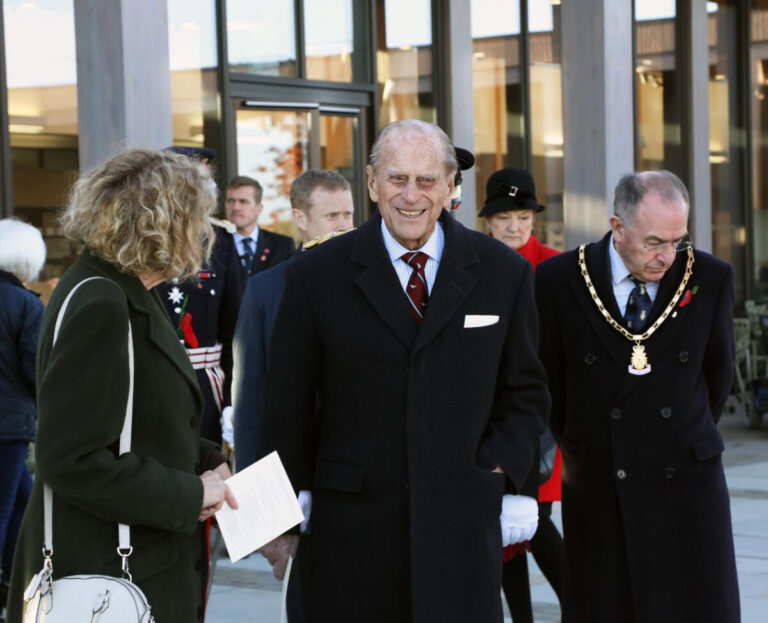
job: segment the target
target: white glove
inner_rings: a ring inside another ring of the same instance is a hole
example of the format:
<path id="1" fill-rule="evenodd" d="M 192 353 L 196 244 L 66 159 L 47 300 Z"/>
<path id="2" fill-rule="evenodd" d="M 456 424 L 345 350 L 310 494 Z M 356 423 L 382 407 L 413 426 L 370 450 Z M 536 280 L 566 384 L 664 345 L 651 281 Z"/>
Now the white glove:
<path id="1" fill-rule="evenodd" d="M 522 495 L 511 495 L 507 494 L 502 497 L 502 509 L 500 517 L 502 541 L 502 547 L 531 539 L 535 534 L 538 523 L 538 504 L 534 498 Z"/>
<path id="2" fill-rule="evenodd" d="M 308 533 L 309 524 L 312 504 L 312 495 L 310 491 L 306 490 L 300 490 L 298 497 L 298 502 L 305 519 L 300 523 L 300 532 L 304 534 Z"/>
<path id="3" fill-rule="evenodd" d="M 225 406 L 221 416 L 222 440 L 227 443 L 234 449 L 233 409 L 233 406 Z"/>

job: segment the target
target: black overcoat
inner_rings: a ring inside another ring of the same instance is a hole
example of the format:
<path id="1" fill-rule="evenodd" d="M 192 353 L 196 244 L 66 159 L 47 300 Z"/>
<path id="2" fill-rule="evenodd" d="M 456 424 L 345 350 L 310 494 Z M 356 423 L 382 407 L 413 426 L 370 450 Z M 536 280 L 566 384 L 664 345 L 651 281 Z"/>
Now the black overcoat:
<path id="1" fill-rule="evenodd" d="M 537 353 L 537 326 L 530 264 L 499 242 L 464 228 L 445 212 L 440 219 L 446 242 L 422 326 L 418 329 L 383 242 L 378 213 L 357 230 L 328 242 L 287 267 L 284 294 L 269 353 L 263 415 L 258 428 L 259 455 L 277 448 L 297 489 L 312 489 L 311 554 L 300 545 L 298 555 L 308 574 L 307 611 L 312 623 L 502 622 L 500 587 L 502 566 L 499 521 L 501 498 L 506 487 L 518 490 L 528 474 L 550 403 Z M 498 315 L 498 322 L 479 328 L 464 328 L 466 315 Z M 490 471 L 498 461 L 508 477 Z"/>
<path id="2" fill-rule="evenodd" d="M 134 581 L 144 590 L 158 623 L 188 623 L 202 619 L 200 540 L 198 517 L 202 508 L 203 488 L 198 475 L 210 462 L 215 445 L 198 436 L 203 403 L 193 370 L 156 293 L 147 291 L 138 278 L 125 275 L 87 251 L 65 274 L 51 297 L 42 325 L 38 355 L 38 431 L 36 443 L 37 477 L 20 531 L 12 573 L 8 623 L 21 623 L 22 594 L 29 579 L 42 568 L 43 480 L 53 489 L 53 578 L 79 573 L 120 574 L 120 560 L 117 554 L 118 522 L 130 524 L 133 553 L 129 559 Z M 135 381 L 131 451 L 118 458 L 117 451 L 128 392 L 128 318 L 132 326 L 135 360 Z M 63 299 L 77 283 L 91 276 L 107 277 L 83 284 L 70 301 L 54 348 L 51 344 L 54 325 Z"/>
<path id="3" fill-rule="evenodd" d="M 563 526 L 571 585 L 564 604 L 563 623 L 682 623 L 736 623 L 739 619 L 739 604 L 728 494 L 721 459 L 724 446 L 716 425 L 729 392 L 733 374 L 733 281 L 731 265 L 697 250 L 691 278 L 673 313 L 645 343 L 652 372 L 639 377 L 628 372 L 633 345 L 606 322 L 589 293 L 578 265 L 576 250 L 540 263 L 536 276 L 536 293 L 540 319 L 540 354 L 548 375 L 552 397 L 551 426 L 563 452 Z M 586 249 L 587 268 L 600 298 L 616 321 L 622 320 L 613 294 L 608 252 L 611 233 Z M 683 277 L 688 253 L 680 253 L 660 284 L 649 321 L 654 322 L 671 300 Z"/>

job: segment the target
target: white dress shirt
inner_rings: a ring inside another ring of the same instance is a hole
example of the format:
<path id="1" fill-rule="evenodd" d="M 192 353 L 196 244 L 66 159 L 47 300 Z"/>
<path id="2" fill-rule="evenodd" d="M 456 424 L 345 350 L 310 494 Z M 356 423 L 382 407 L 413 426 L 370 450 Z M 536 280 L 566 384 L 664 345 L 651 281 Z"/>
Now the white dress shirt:
<path id="1" fill-rule="evenodd" d="M 623 318 L 625 313 L 628 300 L 630 294 L 636 285 L 630 278 L 630 273 L 614 246 L 612 238 L 609 245 L 609 257 L 612 275 L 613 291 L 620 312 Z M 647 282 L 645 288 L 653 305 L 659 288 L 659 281 Z"/>
<path id="2" fill-rule="evenodd" d="M 420 249 L 410 250 L 402 246 L 390 233 L 382 218 L 381 229 L 385 246 L 404 292 L 414 269 L 401 259 L 404 254 L 416 251 L 425 253 L 428 257 L 425 268 L 425 276 L 427 284 L 427 293 L 431 295 L 444 246 L 444 233 L 441 225 L 438 221 L 432 234 L 425 244 Z"/>
<path id="3" fill-rule="evenodd" d="M 245 236 L 236 231 L 233 233 L 233 237 L 238 254 L 241 257 L 246 254 L 246 249 L 242 239 L 249 237 L 254 241 L 251 248 L 251 253 L 255 255 L 257 247 L 257 243 L 259 234 L 259 229 L 257 224 L 249 235 Z"/>

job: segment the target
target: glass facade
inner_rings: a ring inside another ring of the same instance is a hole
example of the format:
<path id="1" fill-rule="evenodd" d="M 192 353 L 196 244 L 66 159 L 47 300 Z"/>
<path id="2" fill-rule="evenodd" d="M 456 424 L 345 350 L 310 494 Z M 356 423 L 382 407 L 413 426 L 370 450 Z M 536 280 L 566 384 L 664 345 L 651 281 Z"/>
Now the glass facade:
<path id="1" fill-rule="evenodd" d="M 285 0 L 280 2 L 254 2 L 250 0 L 226 0 L 227 22 L 227 43 L 229 68 L 231 72 L 284 77 L 298 77 L 298 58 L 296 36 L 294 2 Z"/>
<path id="2" fill-rule="evenodd" d="M 733 264 L 737 301 L 744 301 L 746 297 L 747 255 L 745 172 L 745 161 L 746 151 L 744 118 L 740 110 L 740 84 L 738 36 L 738 8 L 735 0 L 720 0 L 710 3 L 709 28 L 709 82 L 710 154 L 713 254 Z"/>
<path id="3" fill-rule="evenodd" d="M 677 13 L 675 0 L 635 0 L 635 66 L 636 115 L 636 160 L 638 170 L 653 169 L 667 169 L 680 176 L 684 176 L 683 165 L 681 130 L 682 103 L 681 98 L 682 75 L 678 68 L 677 51 Z"/>
<path id="4" fill-rule="evenodd" d="M 215 4 L 214 0 L 168 0 L 169 50 L 171 74 L 171 96 L 173 135 L 173 143 L 177 145 L 217 148 L 219 130 L 217 72 L 218 67 Z"/>
<path id="5" fill-rule="evenodd" d="M 379 126 L 383 127 L 396 120 L 414 118 L 434 123 L 437 119 L 437 110 L 434 94 L 433 63 L 432 3 L 428 0 L 376 0 L 377 12 L 376 21 L 378 28 L 376 60 L 377 65 L 380 109 Z"/>
<path id="6" fill-rule="evenodd" d="M 347 82 L 352 82 L 352 59 L 354 47 L 353 22 L 353 7 L 352 0 L 303 0 L 306 71 L 307 79 Z"/>
<path id="7" fill-rule="evenodd" d="M 764 173 L 768 168 L 768 0 L 753 0 L 750 30 L 750 80 L 749 99 L 751 112 L 752 176 L 751 196 L 753 208 L 752 219 L 753 260 L 751 277 L 755 283 L 753 298 L 762 303 L 768 301 L 768 177 Z"/>
<path id="8" fill-rule="evenodd" d="M 38 227 L 42 231 L 47 247 L 47 257 L 40 281 L 54 280 L 75 260 L 75 250 L 61 235 L 56 213 L 62 208 L 71 183 L 78 173 L 78 129 L 74 14 L 72 0 L 39 0 L 35 2 L 4 0 L 3 9 L 13 196 L 13 211 L 15 216 Z M 28 44 L 45 40 L 46 46 Z M 39 287 L 45 294 L 47 287 L 43 282 Z"/>
<path id="9" fill-rule="evenodd" d="M 364 183 L 367 151 L 379 128 L 395 120 L 412 117 L 432 122 L 444 120 L 448 129 L 474 132 L 476 209 L 483 205 L 486 181 L 493 171 L 509 166 L 526 167 L 534 173 L 540 202 L 548 208 L 537 217 L 536 234 L 547 245 L 562 249 L 568 222 L 563 207 L 563 159 L 569 147 L 562 123 L 561 7 L 557 0 L 470 0 L 472 46 L 471 75 L 451 82 L 457 90 L 472 85 L 474 119 L 455 119 L 448 96 L 436 81 L 455 49 L 444 20 L 451 18 L 447 5 L 436 0 L 379 0 L 364 4 L 349 0 L 289 0 L 264 4 L 243 0 L 167 0 L 171 75 L 172 134 L 174 144 L 215 148 L 221 181 L 241 171 L 266 182 L 264 226 L 289 232 L 287 189 L 300 170 L 320 166 L 338 170 L 351 181 L 361 218 L 370 208 Z M 703 244 L 734 265 L 738 298 L 768 300 L 768 190 L 762 174 L 768 157 L 768 0 L 721 0 L 707 2 L 709 58 L 686 58 L 690 12 L 701 7 L 695 0 L 633 0 L 634 64 L 636 126 L 636 166 L 640 169 L 667 168 L 689 181 L 687 110 L 691 63 L 709 67 L 709 117 L 712 226 Z M 5 192 L 13 198 L 10 212 L 41 227 L 48 244 L 49 258 L 43 278 L 55 277 L 73 260 L 74 252 L 59 234 L 56 216 L 79 169 L 74 3 L 69 0 L 3 1 L 3 59 L 6 68 L 9 144 L 3 144 Z M 30 46 L 29 41 L 45 41 L 47 46 Z"/>

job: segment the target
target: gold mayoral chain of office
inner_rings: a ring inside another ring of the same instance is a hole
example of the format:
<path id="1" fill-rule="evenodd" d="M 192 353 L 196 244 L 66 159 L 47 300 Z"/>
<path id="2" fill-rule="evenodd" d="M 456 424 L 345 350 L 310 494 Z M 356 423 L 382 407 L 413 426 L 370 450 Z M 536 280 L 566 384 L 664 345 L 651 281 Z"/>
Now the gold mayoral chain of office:
<path id="1" fill-rule="evenodd" d="M 579 247 L 578 260 L 581 273 L 590 294 L 598 309 L 609 325 L 634 344 L 628 370 L 633 375 L 644 375 L 649 373 L 651 369 L 643 342 L 649 338 L 663 323 L 672 313 L 684 291 L 691 276 L 694 259 L 693 248 L 689 247 L 687 251 L 688 257 L 685 273 L 674 295 L 665 309 L 655 322 L 642 334 L 632 334 L 613 318 L 599 297 L 587 269 L 585 258 L 585 250 L 587 245 L 583 244 Z"/>

